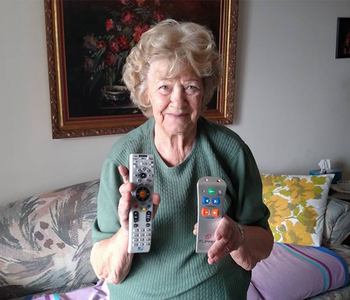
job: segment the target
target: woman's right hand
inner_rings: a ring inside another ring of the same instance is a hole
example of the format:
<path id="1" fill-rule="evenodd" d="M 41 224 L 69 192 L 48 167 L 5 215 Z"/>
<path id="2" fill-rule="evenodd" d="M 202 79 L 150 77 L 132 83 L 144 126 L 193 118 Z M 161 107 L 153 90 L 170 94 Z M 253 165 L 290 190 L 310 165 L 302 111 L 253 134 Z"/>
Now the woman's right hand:
<path id="1" fill-rule="evenodd" d="M 134 187 L 133 183 L 129 182 L 129 173 L 128 169 L 124 166 L 119 166 L 118 168 L 119 172 L 123 179 L 124 183 L 120 186 L 119 191 L 122 197 L 120 199 L 118 207 L 119 221 L 120 219 L 121 229 L 126 230 L 128 233 L 129 227 L 129 214 L 131 207 L 131 193 Z M 153 216 L 155 216 L 161 200 L 159 194 L 155 193 L 152 197 L 153 207 Z"/>
<path id="2" fill-rule="evenodd" d="M 124 183 L 120 186 L 119 190 L 121 197 L 118 206 L 118 213 L 121 226 L 117 233 L 110 238 L 94 244 L 91 254 L 91 264 L 98 278 L 112 284 L 118 284 L 122 282 L 128 274 L 131 267 L 133 255 L 127 252 L 128 246 L 129 228 L 129 214 L 131 206 L 131 193 L 134 187 L 133 183 L 129 182 L 129 170 L 124 166 L 119 166 L 118 169 Z M 152 195 L 154 217 L 161 201 L 159 194 L 154 194 Z"/>

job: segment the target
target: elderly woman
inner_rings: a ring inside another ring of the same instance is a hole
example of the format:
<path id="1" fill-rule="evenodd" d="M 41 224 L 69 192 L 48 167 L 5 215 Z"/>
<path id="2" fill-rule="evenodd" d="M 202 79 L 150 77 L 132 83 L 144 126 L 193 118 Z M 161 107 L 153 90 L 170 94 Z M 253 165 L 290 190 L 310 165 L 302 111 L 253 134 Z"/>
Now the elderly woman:
<path id="1" fill-rule="evenodd" d="M 251 276 L 250 270 L 261 260 L 269 256 L 273 242 L 267 220 L 270 214 L 263 203 L 260 177 L 255 161 L 248 147 L 239 136 L 224 126 L 209 122 L 201 116 L 204 107 L 210 100 L 220 80 L 221 67 L 212 33 L 204 27 L 193 23 L 179 23 L 173 20 L 165 20 L 143 34 L 140 41 L 130 54 L 125 65 L 123 77 L 133 100 L 149 119 L 146 123 L 122 137 L 113 147 L 103 166 L 98 203 L 98 213 L 93 229 L 94 244 L 91 256 L 91 262 L 98 277 L 107 281 L 112 299 L 212 299 L 245 299 Z M 148 254 L 128 254 L 128 220 L 133 184 L 129 182 L 127 165 L 130 153 L 153 153 L 155 158 L 155 192 L 152 199 L 156 215 L 153 222 L 152 247 Z M 215 232 L 216 241 L 210 248 L 207 256 L 195 253 L 195 242 L 197 211 L 196 182 L 203 176 L 221 177 L 228 184 L 224 208 L 225 213 Z"/>

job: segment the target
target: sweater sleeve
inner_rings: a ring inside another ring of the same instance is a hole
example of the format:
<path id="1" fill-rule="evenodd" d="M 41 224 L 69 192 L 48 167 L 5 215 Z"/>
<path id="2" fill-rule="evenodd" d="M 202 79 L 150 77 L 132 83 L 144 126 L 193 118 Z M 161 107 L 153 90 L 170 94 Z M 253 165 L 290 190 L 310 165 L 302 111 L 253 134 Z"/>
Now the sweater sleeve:
<path id="1" fill-rule="evenodd" d="M 234 220 L 244 225 L 249 225 L 260 226 L 266 229 L 269 228 L 268 221 L 270 213 L 268 209 L 262 200 L 262 185 L 259 171 L 257 165 L 249 147 L 244 143 L 234 151 L 233 155 L 229 164 L 230 177 L 232 178 L 233 192 L 235 200 L 233 203 L 233 209 L 230 213 Z"/>
<path id="2" fill-rule="evenodd" d="M 103 165 L 102 170 L 100 182 L 100 187 L 97 202 L 97 216 L 94 222 L 92 229 L 92 236 L 94 243 L 98 242 L 102 240 L 107 239 L 113 236 L 120 228 L 119 218 L 118 213 L 118 205 L 120 197 L 119 188 L 122 183 L 122 178 L 119 173 L 118 169 L 118 165 L 115 161 L 110 158 L 107 158 Z"/>

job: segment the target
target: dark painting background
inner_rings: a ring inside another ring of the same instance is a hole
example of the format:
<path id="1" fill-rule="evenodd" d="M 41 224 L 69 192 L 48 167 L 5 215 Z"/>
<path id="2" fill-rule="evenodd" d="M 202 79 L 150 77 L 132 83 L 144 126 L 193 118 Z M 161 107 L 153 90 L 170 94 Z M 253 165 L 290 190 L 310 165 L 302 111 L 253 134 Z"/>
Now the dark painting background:
<path id="1" fill-rule="evenodd" d="M 63 0 L 63 13 L 66 68 L 68 99 L 68 106 L 69 118 L 80 118 L 116 115 L 136 114 L 141 113 L 138 109 L 126 106 L 124 107 L 100 107 L 99 102 L 102 96 L 101 89 L 104 85 L 103 81 L 97 83 L 91 92 L 86 85 L 90 75 L 85 72 L 84 65 L 87 50 L 83 46 L 84 42 L 83 37 L 92 33 L 96 36 L 106 34 L 106 20 L 111 17 L 108 9 L 114 9 L 120 5 L 120 0 L 108 1 L 70 0 Z M 170 17 L 179 21 L 192 21 L 207 26 L 213 31 L 217 44 L 219 43 L 220 20 L 220 0 L 206 0 L 202 1 L 198 0 L 160 0 L 160 10 L 164 13 L 165 17 Z M 216 108 L 216 96 L 215 94 L 208 108 Z M 149 2 L 155 0 L 146 0 L 145 3 Z"/>

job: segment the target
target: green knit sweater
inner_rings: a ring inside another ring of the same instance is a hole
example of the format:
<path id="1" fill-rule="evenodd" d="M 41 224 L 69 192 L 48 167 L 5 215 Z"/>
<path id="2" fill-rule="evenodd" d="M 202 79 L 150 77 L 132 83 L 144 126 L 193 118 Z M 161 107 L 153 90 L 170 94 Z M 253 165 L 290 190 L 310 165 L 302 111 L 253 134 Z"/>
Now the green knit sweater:
<path id="1" fill-rule="evenodd" d="M 196 141 L 191 152 L 184 162 L 174 167 L 168 167 L 159 156 L 153 141 L 154 120 L 150 119 L 146 123 L 122 137 L 112 148 L 103 166 L 98 201 L 97 217 L 93 227 L 93 238 L 95 242 L 108 238 L 115 234 L 120 227 L 117 210 L 120 195 L 118 189 L 122 182 L 117 167 L 121 165 L 128 166 L 129 153 L 153 153 L 155 157 L 155 192 L 160 193 L 162 201 L 153 223 L 152 246 L 148 254 L 135 254 L 130 272 L 124 281 L 118 285 L 109 285 L 111 300 L 116 300 L 201 299 L 221 299 L 245 299 L 250 280 L 251 273 L 239 267 L 229 255 L 216 264 L 210 266 L 207 262 L 207 255 L 195 253 L 195 237 L 192 230 L 197 219 L 196 183 L 200 177 L 209 176 L 221 177 L 227 184 L 227 192 L 223 211 L 240 224 L 261 226 L 268 229 L 268 210 L 262 202 L 261 182 L 259 172 L 253 157 L 248 147 L 236 134 L 225 127 L 200 118 L 198 122 Z"/>

